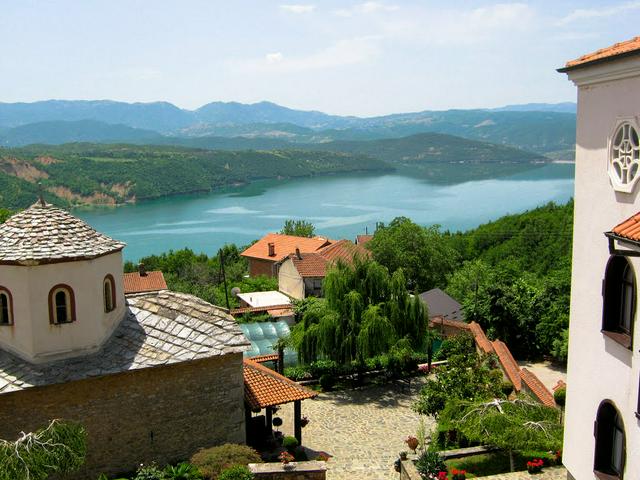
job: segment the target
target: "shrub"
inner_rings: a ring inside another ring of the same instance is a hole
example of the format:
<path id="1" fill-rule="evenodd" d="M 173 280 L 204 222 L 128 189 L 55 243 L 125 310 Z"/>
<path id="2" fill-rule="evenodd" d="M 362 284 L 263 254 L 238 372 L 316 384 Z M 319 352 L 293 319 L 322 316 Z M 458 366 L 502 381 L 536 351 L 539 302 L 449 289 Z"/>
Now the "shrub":
<path id="1" fill-rule="evenodd" d="M 166 480 L 202 480 L 202 475 L 197 467 L 186 462 L 183 462 L 175 466 L 168 465 L 164 471 Z"/>
<path id="2" fill-rule="evenodd" d="M 289 378 L 295 381 L 307 380 L 313 378 L 307 366 L 298 366 L 286 367 L 284 370 L 284 375 Z"/>
<path id="3" fill-rule="evenodd" d="M 222 471 L 218 477 L 218 480 L 253 480 L 254 476 L 247 466 L 240 465 L 236 465 L 226 469 Z"/>
<path id="4" fill-rule="evenodd" d="M 131 480 L 166 480 L 167 478 L 164 471 L 160 470 L 155 464 L 151 464 L 146 466 L 142 465 L 137 469 L 136 476 Z"/>
<path id="5" fill-rule="evenodd" d="M 566 387 L 562 387 L 557 389 L 554 393 L 554 398 L 556 402 L 560 407 L 564 407 L 565 406 L 566 398 Z"/>
<path id="6" fill-rule="evenodd" d="M 192 456 L 190 462 L 197 467 L 206 479 L 215 480 L 222 471 L 236 465 L 246 466 L 250 463 L 261 463 L 260 457 L 256 451 L 246 445 L 228 444 L 206 449 L 202 449 Z"/>
<path id="7" fill-rule="evenodd" d="M 306 461 L 308 460 L 308 456 L 304 447 L 300 446 L 299 445 L 296 449 L 295 447 L 294 456 L 296 461 Z"/>
<path id="8" fill-rule="evenodd" d="M 418 459 L 415 465 L 422 478 L 425 479 L 437 477 L 440 472 L 447 472 L 447 467 L 443 459 L 437 452 L 425 451 Z"/>
<path id="9" fill-rule="evenodd" d="M 339 370 L 337 362 L 330 360 L 318 360 L 311 363 L 309 370 L 313 378 L 319 378 L 324 375 L 329 375 L 334 376 L 338 374 Z"/>
<path id="10" fill-rule="evenodd" d="M 319 379 L 320 385 L 323 391 L 331 391 L 333 387 L 335 384 L 335 378 L 331 375 L 327 374 L 323 374 Z"/>
<path id="11" fill-rule="evenodd" d="M 509 397 L 509 396 L 513 391 L 513 383 L 508 380 L 504 380 L 501 382 L 501 386 L 500 388 L 505 397 Z"/>
<path id="12" fill-rule="evenodd" d="M 290 451 L 293 451 L 299 444 L 298 440 L 294 437 L 292 436 L 285 436 L 283 440 L 283 447 Z"/>

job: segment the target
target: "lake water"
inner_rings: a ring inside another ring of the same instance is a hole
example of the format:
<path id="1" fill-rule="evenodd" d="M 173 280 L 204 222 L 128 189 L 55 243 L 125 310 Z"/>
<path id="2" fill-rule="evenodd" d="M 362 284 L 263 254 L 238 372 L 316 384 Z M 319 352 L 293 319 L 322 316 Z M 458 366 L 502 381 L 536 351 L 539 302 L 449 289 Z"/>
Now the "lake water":
<path id="1" fill-rule="evenodd" d="M 188 247 L 198 252 L 214 253 L 225 243 L 246 244 L 268 232 L 279 231 L 285 219 L 304 219 L 315 224 L 317 234 L 335 238 L 354 239 L 357 234 L 374 231 L 376 222 L 388 222 L 397 216 L 405 216 L 422 225 L 440 224 L 444 229 L 466 230 L 509 213 L 517 213 L 553 201 L 562 204 L 573 196 L 573 164 L 550 164 L 508 177 L 444 185 L 403 174 L 326 176 L 293 180 L 263 181 L 210 194 L 172 197 L 114 208 L 102 207 L 75 210 L 75 214 L 103 233 L 127 243 L 125 258 L 134 261 L 146 255 Z"/>

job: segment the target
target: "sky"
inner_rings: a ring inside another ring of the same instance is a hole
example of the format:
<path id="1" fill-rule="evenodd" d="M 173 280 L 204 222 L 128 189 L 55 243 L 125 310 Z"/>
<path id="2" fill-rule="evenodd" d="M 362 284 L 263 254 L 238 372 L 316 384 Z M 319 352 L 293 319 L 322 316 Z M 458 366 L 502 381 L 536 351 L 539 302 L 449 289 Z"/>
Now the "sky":
<path id="1" fill-rule="evenodd" d="M 394 1 L 322 1 L 114 0 L 0 0 L 0 102 L 29 102 L 48 99 L 108 99 L 131 102 L 167 101 L 191 110 L 213 101 L 257 102 L 267 100 L 293 108 L 345 115 L 370 116 L 409 111 L 496 107 L 510 104 L 575 101 L 577 91 L 564 75 L 556 72 L 567 60 L 640 34 L 640 1 L 574 1 L 548 0 L 520 2 L 418 0 Z"/>

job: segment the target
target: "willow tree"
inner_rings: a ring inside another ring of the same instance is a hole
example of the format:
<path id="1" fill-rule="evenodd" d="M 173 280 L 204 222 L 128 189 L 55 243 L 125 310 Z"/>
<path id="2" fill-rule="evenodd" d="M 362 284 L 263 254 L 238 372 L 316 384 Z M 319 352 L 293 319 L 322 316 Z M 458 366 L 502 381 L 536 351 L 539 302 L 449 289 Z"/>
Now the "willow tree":
<path id="1" fill-rule="evenodd" d="M 495 399 L 488 401 L 472 401 L 450 400 L 440 415 L 439 421 L 449 425 L 471 441 L 491 445 L 509 452 L 511 470 L 514 471 L 513 451 L 556 451 L 562 449 L 563 428 L 558 409 L 546 406 L 526 396 L 522 396 L 512 400 Z"/>
<path id="2" fill-rule="evenodd" d="M 0 440 L 0 480 L 44 480 L 53 475 L 62 475 L 72 472 L 77 469 L 84 463 L 86 451 L 86 434 L 84 429 L 81 425 L 53 420 L 48 426 L 33 433 L 22 433 L 17 441 Z"/>

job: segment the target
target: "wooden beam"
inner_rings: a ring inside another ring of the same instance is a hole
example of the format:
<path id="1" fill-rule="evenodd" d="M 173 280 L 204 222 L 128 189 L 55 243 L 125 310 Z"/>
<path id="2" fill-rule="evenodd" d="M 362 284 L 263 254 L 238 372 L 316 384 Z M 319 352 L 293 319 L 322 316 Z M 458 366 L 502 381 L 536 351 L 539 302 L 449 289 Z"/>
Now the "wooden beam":
<path id="1" fill-rule="evenodd" d="M 302 401 L 298 400 L 294 402 L 294 436 L 298 441 L 301 446 L 302 444 L 302 437 L 301 414 L 301 402 Z"/>

